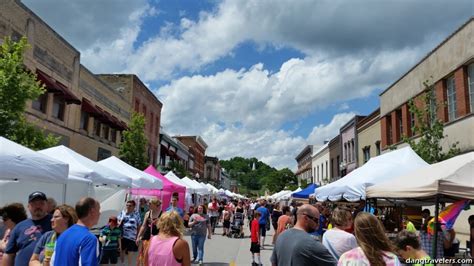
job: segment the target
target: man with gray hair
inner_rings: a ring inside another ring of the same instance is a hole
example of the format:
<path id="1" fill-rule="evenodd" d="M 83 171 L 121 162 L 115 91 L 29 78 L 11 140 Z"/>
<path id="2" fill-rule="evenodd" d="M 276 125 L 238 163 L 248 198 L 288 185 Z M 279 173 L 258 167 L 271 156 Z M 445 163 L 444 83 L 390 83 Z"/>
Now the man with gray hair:
<path id="1" fill-rule="evenodd" d="M 325 247 L 318 241 L 313 238 L 309 233 L 313 232 L 318 228 L 320 215 L 318 209 L 308 204 L 305 204 L 298 208 L 296 215 L 297 215 L 297 222 L 293 228 L 285 231 L 279 235 L 277 240 L 271 257 L 272 266 L 289 266 L 296 265 L 300 266 L 309 265 L 327 265 L 333 266 L 337 264 L 337 262 Z"/>

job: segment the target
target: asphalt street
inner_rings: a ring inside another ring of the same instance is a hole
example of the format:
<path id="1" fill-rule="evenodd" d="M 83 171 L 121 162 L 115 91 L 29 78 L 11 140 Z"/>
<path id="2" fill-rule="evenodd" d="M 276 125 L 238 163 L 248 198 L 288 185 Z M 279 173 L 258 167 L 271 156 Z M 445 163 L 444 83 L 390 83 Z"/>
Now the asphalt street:
<path id="1" fill-rule="evenodd" d="M 252 260 L 250 250 L 250 231 L 246 224 L 244 228 L 245 238 L 229 238 L 222 235 L 222 228 L 220 224 L 211 240 L 207 239 L 205 243 L 204 260 L 204 265 L 220 266 L 227 265 L 251 265 Z M 264 248 L 261 252 L 261 260 L 263 265 L 271 265 L 270 258 L 273 247 L 271 243 L 273 235 L 273 227 L 269 232 L 268 230 Z M 186 235 L 186 239 L 191 247 L 191 237 Z"/>

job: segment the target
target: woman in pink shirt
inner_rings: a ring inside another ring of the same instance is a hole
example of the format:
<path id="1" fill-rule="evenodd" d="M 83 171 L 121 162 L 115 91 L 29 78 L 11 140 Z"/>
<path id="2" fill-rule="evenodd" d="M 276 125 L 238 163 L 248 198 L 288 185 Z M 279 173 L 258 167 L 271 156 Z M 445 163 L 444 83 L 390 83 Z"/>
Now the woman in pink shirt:
<path id="1" fill-rule="evenodd" d="M 158 227 L 160 230 L 158 235 L 151 238 L 148 252 L 145 258 L 145 265 L 152 266 L 190 266 L 190 254 L 189 245 L 186 240 L 183 239 L 184 226 L 180 215 L 176 212 L 172 211 L 163 214 L 158 222 Z"/>

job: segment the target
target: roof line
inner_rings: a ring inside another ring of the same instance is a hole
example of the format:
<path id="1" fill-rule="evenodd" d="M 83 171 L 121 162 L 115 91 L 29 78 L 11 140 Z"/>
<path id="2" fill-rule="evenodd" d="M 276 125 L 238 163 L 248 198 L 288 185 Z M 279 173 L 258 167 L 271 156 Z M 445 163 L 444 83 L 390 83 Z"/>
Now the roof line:
<path id="1" fill-rule="evenodd" d="M 396 84 L 406 76 L 418 66 L 422 63 L 430 56 L 435 52 L 455 35 L 463 29 L 470 23 L 474 20 L 474 16 L 473 16 L 469 19 L 455 31 L 439 44 L 425 56 L 416 64 L 398 79 L 394 82 L 382 92 L 378 95 L 381 96 L 389 90 Z"/>

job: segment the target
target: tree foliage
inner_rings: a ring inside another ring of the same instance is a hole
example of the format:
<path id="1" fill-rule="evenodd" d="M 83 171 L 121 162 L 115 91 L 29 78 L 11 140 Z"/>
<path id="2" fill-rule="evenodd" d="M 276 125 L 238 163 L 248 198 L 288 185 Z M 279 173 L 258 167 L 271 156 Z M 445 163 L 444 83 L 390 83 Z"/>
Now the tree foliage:
<path id="1" fill-rule="evenodd" d="M 295 188 L 297 183 L 297 179 L 293 172 L 287 168 L 278 170 L 254 158 L 235 157 L 228 160 L 221 160 L 220 164 L 229 174 L 231 179 L 237 180 L 241 190 L 245 191 L 266 189 L 272 192 L 277 192 L 286 188 Z"/>
<path id="2" fill-rule="evenodd" d="M 192 177 L 192 174 L 188 171 L 187 170 L 184 165 L 181 164 L 177 161 L 170 161 L 166 167 L 163 167 L 164 170 L 168 171 L 172 171 L 177 175 L 182 178 L 186 176 L 188 177 Z"/>
<path id="3" fill-rule="evenodd" d="M 60 138 L 49 134 L 47 135 L 40 129 L 26 121 L 25 114 L 26 105 L 27 101 L 36 99 L 41 95 L 46 92 L 44 88 L 36 78 L 35 74 L 27 71 L 23 64 L 23 55 L 28 46 L 26 37 L 17 42 L 12 41 L 9 37 L 5 37 L 0 49 L 0 135 L 10 139 L 18 143 L 35 150 L 42 149 L 57 145 Z"/>
<path id="4" fill-rule="evenodd" d="M 460 149 L 457 147 L 458 142 L 451 144 L 447 152 L 443 152 L 441 143 L 447 135 L 444 135 L 444 123 L 438 119 L 437 114 L 439 108 L 434 91 L 434 87 L 426 80 L 424 84 L 426 91 L 421 97 L 422 106 L 417 106 L 413 99 L 409 101 L 409 108 L 410 112 L 415 115 L 417 123 L 412 129 L 414 136 L 419 136 L 418 139 L 403 136 L 402 140 L 410 145 L 415 152 L 424 160 L 430 164 L 442 161 L 451 157 L 455 156 L 460 153 Z"/>
<path id="5" fill-rule="evenodd" d="M 134 112 L 128 129 L 123 132 L 123 140 L 120 144 L 119 149 L 119 154 L 120 158 L 129 164 L 143 171 L 148 165 L 147 140 L 145 134 L 145 119 L 143 115 L 139 113 Z"/>

